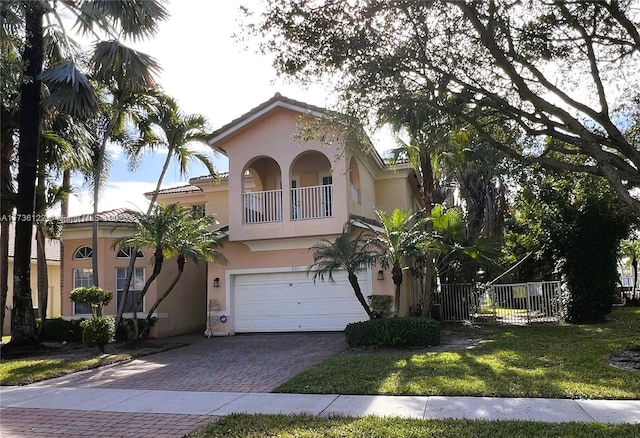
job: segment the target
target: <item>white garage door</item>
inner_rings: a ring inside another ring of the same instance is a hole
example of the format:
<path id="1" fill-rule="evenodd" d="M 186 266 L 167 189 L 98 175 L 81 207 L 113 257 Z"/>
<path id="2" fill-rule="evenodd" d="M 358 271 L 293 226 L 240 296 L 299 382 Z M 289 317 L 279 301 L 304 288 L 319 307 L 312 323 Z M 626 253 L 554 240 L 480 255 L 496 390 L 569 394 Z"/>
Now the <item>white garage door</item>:
<path id="1" fill-rule="evenodd" d="M 314 285 L 312 278 L 304 272 L 286 272 L 235 275 L 233 295 L 235 327 L 235 332 L 326 331 L 342 331 L 348 323 L 369 319 L 366 313 L 357 299 L 345 273 L 338 273 L 334 275 L 335 284 L 325 278 L 324 282 L 318 279 Z M 361 273 L 359 282 L 365 297 L 371 293 L 366 273 Z"/>

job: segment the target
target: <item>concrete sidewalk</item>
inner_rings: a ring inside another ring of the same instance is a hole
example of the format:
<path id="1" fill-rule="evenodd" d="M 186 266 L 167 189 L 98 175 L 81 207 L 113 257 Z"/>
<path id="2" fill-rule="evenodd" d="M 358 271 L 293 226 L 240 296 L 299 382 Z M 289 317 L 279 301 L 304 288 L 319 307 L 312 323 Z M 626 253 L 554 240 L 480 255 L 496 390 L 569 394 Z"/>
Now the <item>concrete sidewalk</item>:
<path id="1" fill-rule="evenodd" d="M 38 409 L 149 414 L 184 414 L 206 416 L 221 416 L 233 413 L 296 414 L 303 413 L 322 416 L 337 415 L 362 416 L 366 415 L 393 416 L 422 419 L 459 418 L 493 420 L 522 420 L 552 422 L 640 423 L 640 400 L 580 400 L 528 398 L 458 397 L 428 396 L 379 396 L 255 393 L 140 390 L 84 388 L 69 388 L 54 386 L 39 385 L 35 386 L 0 388 L 0 408 Z"/>

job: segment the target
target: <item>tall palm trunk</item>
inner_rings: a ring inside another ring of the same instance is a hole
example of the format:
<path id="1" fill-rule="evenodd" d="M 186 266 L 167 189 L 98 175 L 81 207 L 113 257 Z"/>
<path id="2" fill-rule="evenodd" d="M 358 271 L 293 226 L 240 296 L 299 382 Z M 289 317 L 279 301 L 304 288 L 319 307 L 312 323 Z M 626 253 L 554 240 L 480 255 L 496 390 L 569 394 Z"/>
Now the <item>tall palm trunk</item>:
<path id="1" fill-rule="evenodd" d="M 392 268 L 392 277 L 394 285 L 395 294 L 394 301 L 394 317 L 398 317 L 399 315 L 401 289 L 401 287 L 403 280 L 403 275 L 401 266 L 395 263 Z"/>
<path id="2" fill-rule="evenodd" d="M 103 133 L 103 137 L 96 153 L 94 165 L 93 178 L 93 210 L 92 233 L 92 270 L 93 284 L 99 287 L 99 271 L 98 242 L 98 225 L 99 197 L 103 174 L 107 141 L 112 134 L 122 108 L 118 107 L 109 121 Z"/>
<path id="3" fill-rule="evenodd" d="M 356 274 L 352 272 L 348 272 L 348 280 L 351 285 L 358 300 L 368 315 L 369 319 L 372 319 L 373 317 L 371 310 L 362 293 Z"/>
<path id="4" fill-rule="evenodd" d="M 425 213 L 427 217 L 431 216 L 433 207 L 434 175 L 430 154 L 428 148 L 423 148 L 420 154 L 420 162 L 423 179 L 423 187 L 422 194 L 425 207 Z M 427 255 L 424 268 L 424 293 L 422 307 L 422 316 L 426 317 L 430 317 L 431 313 L 433 293 L 436 274 L 433 256 Z M 433 225 L 431 221 L 426 221 L 425 230 L 428 233 L 433 232 Z"/>
<path id="5" fill-rule="evenodd" d="M 32 303 L 30 281 L 30 255 L 34 209 L 34 202 L 40 135 L 40 95 L 41 83 L 39 77 L 42 71 L 43 59 L 43 20 L 44 8 L 42 2 L 25 2 L 26 42 L 22 58 L 26 65 L 26 81 L 21 87 L 20 110 L 20 140 L 18 152 L 18 195 L 16 199 L 17 214 L 16 219 L 16 243 L 14 262 L 14 281 L 11 344 L 16 345 L 36 343 L 35 321 Z"/>
<path id="6" fill-rule="evenodd" d="M 127 273 L 123 287 L 122 299 L 118 306 L 115 324 L 116 330 L 121 323 L 124 310 L 124 304 L 129 296 L 130 285 L 137 257 L 137 248 L 132 248 L 132 252 L 130 258 Z M 146 215 L 150 214 L 156 201 L 162 184 L 170 163 L 174 150 L 174 146 L 170 145 L 168 149 L 166 158 L 150 202 Z M 134 314 L 134 325 L 137 339 L 137 314 Z M 137 309 L 137 304 L 135 310 Z"/>
<path id="7" fill-rule="evenodd" d="M 153 283 L 160 273 L 163 266 L 164 259 L 163 246 L 158 246 L 155 251 L 154 256 L 154 265 L 152 274 L 146 281 L 139 298 L 134 304 L 132 315 L 134 331 L 134 339 L 136 339 L 140 336 L 137 321 L 137 308 L 141 305 L 150 286 Z M 122 303 L 126 303 L 126 299 L 123 294 Z M 128 278 L 132 278 L 129 275 Z"/>
<path id="8" fill-rule="evenodd" d="M 46 212 L 46 204 L 45 163 L 40 160 L 38 164 L 38 176 L 35 201 L 35 210 L 37 218 L 36 223 L 36 231 L 37 273 L 38 316 L 41 318 L 40 335 L 43 333 L 44 321 L 46 319 L 48 303 L 48 271 L 46 255 L 45 242 L 46 237 L 45 225 L 41 220 Z"/>
<path id="9" fill-rule="evenodd" d="M 12 192 L 12 185 L 11 162 L 14 146 L 12 129 L 2 129 L 0 141 L 0 232 L 0 336 L 4 334 L 4 324 L 6 313 L 6 303 L 8 291 L 8 281 L 9 233 L 14 203 Z M 3 123 L 10 115 L 2 112 Z"/>

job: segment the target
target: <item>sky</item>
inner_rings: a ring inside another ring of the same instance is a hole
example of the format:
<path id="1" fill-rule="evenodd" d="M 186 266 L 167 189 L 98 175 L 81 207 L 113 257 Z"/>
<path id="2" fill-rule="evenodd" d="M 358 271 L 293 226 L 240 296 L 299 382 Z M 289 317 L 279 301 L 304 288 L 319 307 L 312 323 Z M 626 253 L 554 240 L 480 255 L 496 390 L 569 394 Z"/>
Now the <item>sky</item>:
<path id="1" fill-rule="evenodd" d="M 260 0 L 171 0 L 167 5 L 171 17 L 161 24 L 158 34 L 154 39 L 133 46 L 157 59 L 163 69 L 158 78 L 159 83 L 167 94 L 175 98 L 185 114 L 199 113 L 209 120 L 212 131 L 222 126 L 272 97 L 277 91 L 289 98 L 324 107 L 332 107 L 335 103 L 335 97 L 331 90 L 320 84 L 307 87 L 289 83 L 286 79 L 278 78 L 271 64 L 272 58 L 257 53 L 236 40 L 233 35 L 242 33 L 240 6 L 245 5 L 251 10 L 260 10 Z M 133 173 L 129 171 L 126 161 L 119 151 L 111 149 L 113 161 L 109 179 L 100 197 L 99 210 L 103 211 L 123 207 L 138 210 L 146 210 L 147 203 L 143 193 L 153 190 L 165 157 L 160 153 L 145 156 L 139 169 Z M 70 200 L 70 215 L 92 213 L 92 198 L 87 188 L 82 186 L 82 179 L 75 179 L 76 189 Z M 176 167 L 171 167 L 167 175 L 163 187 L 188 184 L 188 178 L 181 179 Z M 219 171 L 228 171 L 227 160 L 221 155 L 211 153 Z M 189 178 L 205 174 L 204 168 L 194 166 L 189 173 Z"/>

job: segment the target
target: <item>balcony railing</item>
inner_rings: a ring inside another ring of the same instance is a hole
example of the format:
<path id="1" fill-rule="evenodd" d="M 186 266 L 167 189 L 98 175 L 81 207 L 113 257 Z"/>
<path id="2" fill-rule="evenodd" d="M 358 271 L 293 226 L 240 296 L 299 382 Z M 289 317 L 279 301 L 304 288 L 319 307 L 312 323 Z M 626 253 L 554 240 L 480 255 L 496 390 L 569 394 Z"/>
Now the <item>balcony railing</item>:
<path id="1" fill-rule="evenodd" d="M 292 214 L 291 219 L 296 220 L 319 219 L 333 216 L 333 207 L 332 203 L 333 195 L 332 185 L 322 185 L 318 186 L 295 188 L 291 189 Z"/>
<path id="2" fill-rule="evenodd" d="M 244 216 L 244 224 L 250 224 L 276 222 L 282 221 L 282 189 L 277 190 L 273 190 L 257 192 L 248 192 L 243 194 Z"/>
<path id="3" fill-rule="evenodd" d="M 291 220 L 303 220 L 328 218 L 333 216 L 333 190 L 332 185 L 319 185 L 321 186 L 304 187 L 291 189 Z M 248 192 L 243 194 L 244 215 L 243 220 L 245 224 L 256 224 L 282 221 L 282 190 L 268 190 L 270 191 Z"/>

